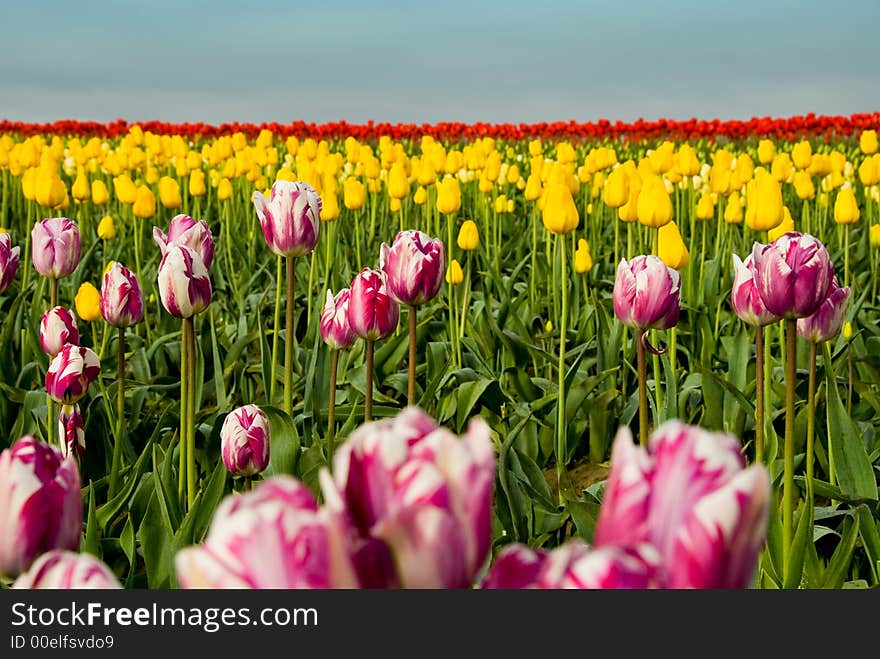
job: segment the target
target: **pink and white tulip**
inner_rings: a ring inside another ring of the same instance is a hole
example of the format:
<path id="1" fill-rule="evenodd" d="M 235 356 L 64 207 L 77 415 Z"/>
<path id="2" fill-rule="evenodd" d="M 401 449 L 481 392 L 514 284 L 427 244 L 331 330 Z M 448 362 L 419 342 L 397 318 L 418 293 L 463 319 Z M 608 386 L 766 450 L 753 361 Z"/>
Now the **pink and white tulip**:
<path id="1" fill-rule="evenodd" d="M 158 284 L 161 302 L 168 313 L 177 318 L 189 318 L 207 308 L 212 298 L 212 286 L 207 267 L 198 253 L 188 247 L 175 244 L 170 244 L 161 261 L 158 272 Z"/>
<path id="2" fill-rule="evenodd" d="M 380 254 L 380 269 L 386 273 L 388 289 L 392 297 L 400 304 L 418 306 L 434 298 L 441 287 L 445 273 L 446 262 L 444 244 L 438 239 L 433 239 L 423 232 L 415 230 L 399 231 L 390 248 L 382 242 Z"/>
<path id="3" fill-rule="evenodd" d="M 59 450 L 30 436 L 25 436 L 0 454 L 0 573 L 8 577 L 16 577 L 29 566 L 36 557 L 52 549 L 77 549 L 80 543 L 83 516 L 80 477 L 76 461 L 71 457 L 64 458 Z"/>
<path id="4" fill-rule="evenodd" d="M 132 326 L 142 321 L 144 314 L 144 304 L 142 291 L 136 275 L 118 262 L 114 262 L 104 275 L 101 288 L 100 303 L 101 314 L 106 322 L 112 326 L 119 328 L 124 328 Z"/>
<path id="5" fill-rule="evenodd" d="M 311 491 L 292 477 L 276 476 L 262 482 L 252 491 L 226 497 L 217 509 L 204 544 L 183 549 L 175 557 L 177 578 L 181 588 L 353 588 L 359 585 L 346 549 L 346 538 L 349 532 L 341 518 L 319 508 Z"/>
<path id="6" fill-rule="evenodd" d="M 829 255 L 824 245 L 812 235 L 789 231 L 767 245 L 755 244 L 753 250 L 755 277 L 758 290 L 766 308 L 772 313 L 785 319 L 802 318 L 812 315 L 825 299 L 834 274 Z"/>
<path id="7" fill-rule="evenodd" d="M 389 336 L 396 329 L 399 319 L 399 308 L 397 302 L 391 297 L 387 283 L 387 276 L 383 271 L 364 268 L 355 278 L 351 285 L 347 313 L 348 322 L 355 335 L 368 340 L 375 340 Z"/>
<path id="8" fill-rule="evenodd" d="M 594 537 L 596 547 L 637 547 L 649 542 L 659 553 L 658 584 L 667 588 L 742 588 L 747 586 L 754 571 L 758 554 L 765 541 L 770 501 L 770 482 L 768 472 L 762 464 L 745 468 L 738 441 L 730 435 L 710 432 L 670 420 L 661 426 L 651 435 L 647 450 L 634 445 L 628 429 L 622 427 L 614 443 L 609 476 Z"/>
<path id="9" fill-rule="evenodd" d="M 235 477 L 250 477 L 261 472 L 268 466 L 270 455 L 270 436 L 268 418 L 257 405 L 245 405 L 234 410 L 226 416 L 220 432 L 222 458 L 228 471 Z"/>
<path id="10" fill-rule="evenodd" d="M 778 321 L 780 317 L 770 312 L 765 305 L 756 286 L 754 261 L 751 253 L 743 262 L 738 255 L 733 255 L 735 273 L 731 296 L 731 302 L 734 313 L 744 322 L 757 327 L 762 327 Z"/>
<path id="11" fill-rule="evenodd" d="M 84 396 L 90 384 L 96 380 L 100 373 L 100 363 L 98 357 L 90 348 L 77 346 L 69 343 L 52 359 L 46 377 L 46 386 L 48 394 L 53 400 L 68 405 L 74 404 Z"/>
<path id="12" fill-rule="evenodd" d="M 49 356 L 54 358 L 67 343 L 78 345 L 80 340 L 78 329 L 74 316 L 69 310 L 61 306 L 57 306 L 44 313 L 41 319 L 39 336 L 42 350 Z"/>
<path id="13" fill-rule="evenodd" d="M 629 263 L 623 258 L 618 267 L 613 292 L 613 307 L 618 318 L 624 325 L 636 329 L 669 329 L 678 323 L 680 311 L 680 276 L 677 271 L 666 266 L 660 258 L 654 255 L 634 257 Z"/>
<path id="14" fill-rule="evenodd" d="M 349 323 L 347 315 L 350 298 L 350 289 L 344 287 L 334 296 L 328 288 L 320 320 L 320 330 L 324 342 L 333 349 L 344 349 L 350 347 L 357 339 Z"/>
<path id="15" fill-rule="evenodd" d="M 797 331 L 799 336 L 806 340 L 816 342 L 828 341 L 837 337 L 843 326 L 851 291 L 849 287 L 840 287 L 835 276 L 829 289 L 826 298 L 812 315 L 797 320 Z"/>
<path id="16" fill-rule="evenodd" d="M 81 461 L 85 453 L 85 445 L 84 422 L 80 409 L 78 405 L 62 405 L 59 417 L 59 436 L 61 440 L 61 452 L 64 457 L 72 456 Z"/>
<path id="17" fill-rule="evenodd" d="M 523 545 L 513 544 L 500 552 L 480 587 L 484 589 L 644 589 L 654 586 L 658 557 L 655 550 L 649 545 L 633 548 L 610 546 L 591 548 L 581 540 L 574 539 L 551 551 L 533 550 Z"/>
<path id="18" fill-rule="evenodd" d="M 75 270 L 79 262 L 81 253 L 81 237 L 76 223 L 65 217 L 43 219 L 35 224 L 32 230 L 32 260 L 36 271 L 43 276 L 53 279 L 59 279 L 69 275 Z"/>
<path id="19" fill-rule="evenodd" d="M 0 294 L 3 294 L 10 285 L 16 274 L 19 264 L 20 246 L 11 246 L 11 236 L 7 233 L 3 231 L 0 235 Z"/>
<path id="20" fill-rule="evenodd" d="M 320 196 L 309 184 L 301 181 L 278 180 L 273 184 L 269 199 L 259 192 L 253 194 L 253 201 L 267 245 L 274 254 L 286 257 L 298 257 L 312 252 L 318 241 L 322 203 Z"/>
<path id="21" fill-rule="evenodd" d="M 487 555 L 491 541 L 491 502 L 495 471 L 495 458 L 488 426 L 479 418 L 472 419 L 466 434 L 460 438 L 437 424 L 419 408 L 409 407 L 393 418 L 367 423 L 353 432 L 334 457 L 332 478 L 326 468 L 319 475 L 326 506 L 340 513 L 347 513 L 361 540 L 353 552 L 360 574 L 388 564 L 373 540 L 382 542 L 390 553 L 396 576 L 396 585 L 408 588 L 462 588 L 470 586 Z M 364 555 L 369 556 L 369 569 L 364 566 Z"/>
<path id="22" fill-rule="evenodd" d="M 215 251 L 215 245 L 210 228 L 205 220 L 196 221 L 191 217 L 185 214 L 178 214 L 172 218 L 167 235 L 157 227 L 152 228 L 154 240 L 160 248 L 162 255 L 166 254 L 171 245 L 176 245 L 187 247 L 195 252 L 201 257 L 206 269 L 210 269 Z"/>
<path id="23" fill-rule="evenodd" d="M 27 572 L 20 575 L 12 585 L 12 589 L 59 589 L 63 590 L 84 589 L 96 590 L 111 589 L 122 589 L 122 586 L 115 575 L 105 563 L 91 554 L 57 549 L 43 554 L 35 561 Z"/>

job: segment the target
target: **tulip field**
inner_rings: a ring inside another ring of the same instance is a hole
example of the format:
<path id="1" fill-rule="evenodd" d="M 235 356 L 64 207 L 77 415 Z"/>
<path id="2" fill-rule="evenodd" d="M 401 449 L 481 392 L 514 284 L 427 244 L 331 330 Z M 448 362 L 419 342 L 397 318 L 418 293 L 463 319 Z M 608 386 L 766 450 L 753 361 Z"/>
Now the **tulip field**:
<path id="1" fill-rule="evenodd" d="M 840 117 L 576 124 L 228 124 L 108 123 L 0 124 L 0 588 L 877 588 L 880 584 L 880 113 Z"/>

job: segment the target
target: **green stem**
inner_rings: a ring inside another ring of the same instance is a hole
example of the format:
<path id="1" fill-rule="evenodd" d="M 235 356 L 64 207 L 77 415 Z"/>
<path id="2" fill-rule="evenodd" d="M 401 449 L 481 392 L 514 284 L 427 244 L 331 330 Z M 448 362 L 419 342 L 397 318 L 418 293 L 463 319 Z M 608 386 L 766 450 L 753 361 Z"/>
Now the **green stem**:
<path id="1" fill-rule="evenodd" d="M 287 294 L 286 317 L 285 353 L 284 376 L 283 409 L 288 415 L 292 415 L 292 372 L 294 329 L 294 284 L 295 258 L 289 255 L 286 259 L 286 282 Z"/>
<path id="2" fill-rule="evenodd" d="M 195 340 L 193 318 L 184 319 L 187 344 L 187 395 L 188 399 L 187 404 L 187 495 L 188 509 L 193 509 L 196 493 L 196 483 L 197 477 L 195 455 L 195 392 L 196 388 L 195 373 L 196 356 L 195 351 Z"/>
<path id="3" fill-rule="evenodd" d="M 271 369 L 271 376 L 269 384 L 268 399 L 268 404 L 274 404 L 276 388 L 276 381 L 275 372 L 278 361 L 277 361 L 280 325 L 282 289 L 283 261 L 283 257 L 277 255 L 276 264 L 276 291 L 274 312 Z"/>
<path id="4" fill-rule="evenodd" d="M 374 340 L 366 340 L 366 379 L 365 402 L 364 406 L 365 414 L 365 423 L 372 420 L 373 377 L 374 363 Z"/>
<path id="5" fill-rule="evenodd" d="M 816 363 L 817 344 L 813 341 L 809 341 L 809 368 L 808 391 L 808 409 L 807 426 L 806 449 L 806 476 L 807 496 L 809 501 L 813 501 L 814 450 L 815 418 Z"/>
<path id="6" fill-rule="evenodd" d="M 461 339 L 464 333 L 467 317 L 467 313 L 471 284 L 471 272 L 472 252 L 468 252 L 466 258 L 465 274 L 464 283 L 463 300 L 461 308 L 461 316 L 459 322 L 459 350 L 460 352 Z M 460 356 L 459 361 L 460 364 Z"/>
<path id="7" fill-rule="evenodd" d="M 844 233 L 844 287 L 849 286 L 849 263 L 850 241 L 850 225 L 848 224 L 843 227 Z"/>
<path id="8" fill-rule="evenodd" d="M 416 405 L 415 394 L 416 366 L 417 330 L 417 322 L 416 307 L 410 304 L 408 307 L 409 333 L 408 397 L 408 405 Z"/>
<path id="9" fill-rule="evenodd" d="M 639 328 L 635 333 L 635 337 L 637 357 L 638 383 L 639 409 L 639 436 L 641 446 L 647 447 L 648 432 L 647 387 L 646 378 L 647 380 L 644 340 L 645 331 Z"/>
<path id="10" fill-rule="evenodd" d="M 182 321 L 181 334 L 180 399 L 179 446 L 179 469 L 178 492 L 179 501 L 183 502 L 186 488 L 188 462 L 187 457 L 187 440 L 188 434 L 186 430 L 188 415 L 188 389 L 187 372 L 188 364 L 186 330 L 186 318 Z"/>
<path id="11" fill-rule="evenodd" d="M 329 392 L 327 430 L 327 446 L 328 464 L 332 464 L 332 460 L 334 451 L 335 425 L 335 405 L 337 381 L 339 350 L 335 348 L 332 353 Z"/>
<path id="12" fill-rule="evenodd" d="M 55 436 L 55 432 L 58 422 L 58 418 L 56 413 L 54 400 L 47 393 L 47 440 L 50 445 L 54 444 Z M 50 279 L 50 309 L 58 305 L 58 281 L 55 277 Z M 63 443 L 64 438 L 60 436 L 59 440 Z"/>
<path id="13" fill-rule="evenodd" d="M 823 358 L 827 381 L 826 386 L 826 398 L 832 395 L 830 392 L 831 387 L 836 387 L 832 366 L 832 356 L 829 342 L 823 342 Z M 828 478 L 831 485 L 836 485 L 836 475 L 834 455 L 834 450 L 832 444 L 831 432 L 829 430 L 828 435 Z M 830 416 L 827 422 L 830 428 Z"/>
<path id="14" fill-rule="evenodd" d="M 556 239 L 559 249 L 561 268 L 561 298 L 560 331 L 560 340 L 558 362 L 557 431 L 556 461 L 557 469 L 557 479 L 560 501 L 562 501 L 562 473 L 566 468 L 566 453 L 567 443 L 565 405 L 565 357 L 567 322 L 568 300 L 567 255 L 565 236 L 556 235 Z"/>
<path id="15" fill-rule="evenodd" d="M 764 418 L 765 410 L 764 387 L 764 328 L 757 325 L 755 338 L 756 395 L 755 426 L 756 439 L 755 442 L 755 462 L 760 464 L 763 460 L 764 448 Z"/>
<path id="16" fill-rule="evenodd" d="M 118 367 L 117 376 L 117 395 L 116 416 L 117 430 L 114 441 L 108 498 L 112 498 L 116 491 L 119 472 L 121 468 L 121 457 L 122 441 L 124 430 L 124 383 L 125 361 L 125 328 L 118 328 L 118 336 L 117 363 Z"/>
<path id="17" fill-rule="evenodd" d="M 783 573 L 787 579 L 790 565 L 794 503 L 794 437 L 795 415 L 796 361 L 797 338 L 796 319 L 786 319 L 786 403 L 785 426 L 784 460 L 783 503 Z"/>

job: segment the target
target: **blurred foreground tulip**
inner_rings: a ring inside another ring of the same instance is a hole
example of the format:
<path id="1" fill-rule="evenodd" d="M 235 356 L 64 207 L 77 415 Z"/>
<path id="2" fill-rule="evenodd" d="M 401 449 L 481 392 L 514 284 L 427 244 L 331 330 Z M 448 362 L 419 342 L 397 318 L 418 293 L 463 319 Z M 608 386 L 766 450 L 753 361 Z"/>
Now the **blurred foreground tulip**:
<path id="1" fill-rule="evenodd" d="M 14 589 L 53 589 L 60 590 L 99 589 L 122 589 L 122 586 L 115 575 L 105 563 L 93 555 L 61 549 L 55 549 L 41 555 L 32 565 L 28 571 L 20 575 L 10 587 Z"/>

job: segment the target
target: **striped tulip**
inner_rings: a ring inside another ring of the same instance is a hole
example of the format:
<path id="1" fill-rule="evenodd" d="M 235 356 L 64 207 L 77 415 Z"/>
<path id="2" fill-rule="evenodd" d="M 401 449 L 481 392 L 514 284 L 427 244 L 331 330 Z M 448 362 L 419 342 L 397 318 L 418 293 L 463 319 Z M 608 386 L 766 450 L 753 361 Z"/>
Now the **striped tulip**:
<path id="1" fill-rule="evenodd" d="M 797 320 L 797 331 L 799 336 L 807 341 L 820 342 L 828 341 L 837 337 L 842 329 L 851 292 L 850 287 L 840 287 L 836 278 L 834 276 L 826 298 L 812 315 Z"/>
<path id="2" fill-rule="evenodd" d="M 235 477 L 250 477 L 261 472 L 268 466 L 270 454 L 269 431 L 269 423 L 265 414 L 255 405 L 247 405 L 235 409 L 226 416 L 220 432 L 222 458 L 227 469 Z"/>
<path id="3" fill-rule="evenodd" d="M 762 327 L 780 320 L 778 316 L 770 312 L 765 305 L 756 286 L 754 262 L 751 254 L 743 261 L 735 253 L 733 256 L 735 272 L 731 295 L 731 302 L 734 313 L 743 321 L 754 326 Z"/>
<path id="4" fill-rule="evenodd" d="M 217 509 L 204 544 L 183 549 L 175 557 L 177 579 L 182 588 L 350 588 L 359 585 L 344 545 L 349 531 L 339 517 L 319 508 L 311 491 L 292 477 L 276 476 L 262 482 L 252 491 L 226 497 Z"/>
<path id="5" fill-rule="evenodd" d="M 350 289 L 344 287 L 334 296 L 328 288 L 320 320 L 320 330 L 324 342 L 333 349 L 344 349 L 350 347 L 357 338 L 352 330 L 348 320 L 347 314 L 350 298 Z"/>
<path id="6" fill-rule="evenodd" d="M 364 268 L 355 278 L 351 285 L 347 313 L 348 322 L 355 335 L 370 340 L 375 340 L 389 336 L 397 326 L 399 318 L 399 308 L 397 303 L 390 295 L 387 283 L 387 276 L 383 271 Z"/>
<path id="7" fill-rule="evenodd" d="M 61 452 L 64 457 L 73 456 L 78 460 L 82 460 L 85 452 L 85 445 L 84 422 L 80 409 L 78 405 L 62 405 L 59 417 L 59 436 L 61 439 Z"/>
<path id="8" fill-rule="evenodd" d="M 400 304 L 418 306 L 434 298 L 442 285 L 446 265 L 444 244 L 438 239 L 433 239 L 423 232 L 415 230 L 406 230 L 398 233 L 391 246 L 382 243 L 380 253 L 380 269 L 386 273 L 388 289 L 392 297 Z"/>
<path id="9" fill-rule="evenodd" d="M 42 350 L 53 359 L 67 343 L 78 345 L 80 340 L 77 325 L 73 314 L 63 306 L 57 306 L 44 313 L 41 319 L 39 336 Z"/>
<path id="10" fill-rule="evenodd" d="M 183 214 L 178 214 L 172 218 L 167 235 L 157 227 L 153 227 L 153 237 L 160 249 L 163 257 L 167 252 L 172 244 L 190 248 L 200 256 L 206 268 L 210 270 L 215 250 L 215 245 L 210 228 L 205 220 L 196 221 L 190 216 Z"/>
<path id="11" fill-rule="evenodd" d="M 100 363 L 96 354 L 90 348 L 77 346 L 69 343 L 52 359 L 46 377 L 46 386 L 48 394 L 53 400 L 71 406 L 84 396 L 90 384 L 96 380 L 100 372 Z"/>
<path id="12" fill-rule="evenodd" d="M 142 291 L 136 275 L 119 263 L 114 262 L 104 275 L 100 295 L 100 308 L 102 316 L 107 323 L 118 328 L 126 328 L 141 322 L 144 314 L 144 304 Z"/>
<path id="13" fill-rule="evenodd" d="M 649 544 L 635 549 L 610 546 L 592 549 L 582 541 L 574 539 L 551 551 L 533 550 L 524 545 L 515 544 L 501 550 L 480 587 L 487 589 L 643 589 L 654 585 L 657 557 L 656 552 Z"/>
<path id="14" fill-rule="evenodd" d="M 75 270 L 79 262 L 81 253 L 81 237 L 76 223 L 65 217 L 43 219 L 35 224 L 32 230 L 32 259 L 35 270 L 40 274 L 51 279 L 59 279 L 69 275 Z"/>
<path id="15" fill-rule="evenodd" d="M 278 180 L 273 184 L 269 199 L 259 192 L 253 194 L 253 201 L 267 245 L 275 255 L 296 257 L 311 253 L 318 241 L 322 205 L 321 196 L 308 184 L 301 181 Z"/>
<path id="16" fill-rule="evenodd" d="M 596 547 L 637 547 L 649 542 L 659 553 L 658 585 L 668 588 L 742 588 L 748 585 L 766 535 L 770 498 L 770 482 L 767 470 L 762 464 L 745 469 L 738 440 L 729 435 L 709 432 L 673 420 L 662 425 L 651 435 L 647 450 L 634 445 L 628 428 L 622 427 L 613 446 L 610 471 L 594 537 Z"/>
<path id="17" fill-rule="evenodd" d="M 677 271 L 668 267 L 657 255 L 636 256 L 629 263 L 623 258 L 618 267 L 613 292 L 613 307 L 618 318 L 624 325 L 636 329 L 669 329 L 678 323 L 680 311 L 680 276 Z"/>
<path id="18" fill-rule="evenodd" d="M 122 586 L 115 575 L 103 561 L 90 554 L 57 549 L 41 555 L 33 564 L 27 572 L 20 575 L 12 585 L 12 589 L 58 589 L 62 590 L 83 589 L 122 589 Z"/>
<path id="19" fill-rule="evenodd" d="M 16 274 L 19 263 L 19 259 L 20 247 L 11 245 L 11 238 L 9 234 L 4 232 L 0 232 L 0 294 L 6 291 Z"/>
<path id="20" fill-rule="evenodd" d="M 812 315 L 825 299 L 833 277 L 833 268 L 826 247 L 812 235 L 795 232 L 788 232 L 767 245 L 754 244 L 753 255 L 757 288 L 766 308 L 772 313 L 785 319 L 802 318 Z"/>
<path id="21" fill-rule="evenodd" d="M 160 298 L 165 309 L 173 316 L 179 318 L 189 318 L 207 308 L 212 299 L 212 287 L 207 268 L 199 254 L 190 248 L 181 245 L 171 244 L 162 258 L 158 272 L 158 283 Z"/>
<path id="22" fill-rule="evenodd" d="M 408 588 L 462 588 L 470 586 L 487 555 L 491 541 L 491 502 L 495 473 L 495 460 L 488 426 L 480 419 L 473 419 L 466 434 L 461 439 L 437 424 L 419 408 L 409 407 L 393 418 L 365 424 L 355 431 L 334 456 L 332 478 L 326 469 L 319 474 L 326 505 L 341 513 L 346 510 L 360 539 L 353 550 L 359 575 L 372 586 L 398 585 Z M 386 569 L 391 564 L 395 568 L 390 575 Z"/>
<path id="23" fill-rule="evenodd" d="M 80 476 L 76 462 L 72 457 L 63 458 L 60 450 L 26 435 L 0 454 L 0 573 L 8 577 L 17 577 L 39 555 L 53 549 L 78 549 L 82 528 L 82 505 Z"/>

